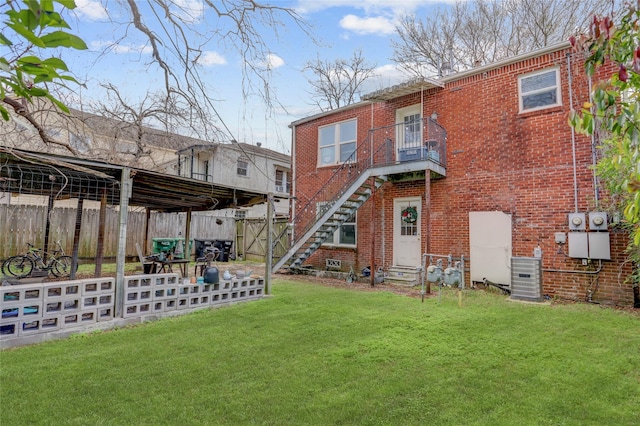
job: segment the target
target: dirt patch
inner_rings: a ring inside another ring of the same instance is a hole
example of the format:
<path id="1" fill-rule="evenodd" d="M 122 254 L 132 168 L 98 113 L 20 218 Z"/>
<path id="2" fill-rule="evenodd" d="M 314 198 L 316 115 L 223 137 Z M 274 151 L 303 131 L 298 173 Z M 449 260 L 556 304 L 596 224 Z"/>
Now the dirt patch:
<path id="1" fill-rule="evenodd" d="M 371 286 L 370 281 L 366 278 L 360 278 L 356 281 L 350 283 L 343 279 L 311 275 L 282 273 L 276 273 L 271 276 L 275 279 L 306 282 L 330 287 L 347 289 L 357 291 L 384 291 L 416 298 L 421 298 L 420 287 L 406 287 L 381 283 Z"/>

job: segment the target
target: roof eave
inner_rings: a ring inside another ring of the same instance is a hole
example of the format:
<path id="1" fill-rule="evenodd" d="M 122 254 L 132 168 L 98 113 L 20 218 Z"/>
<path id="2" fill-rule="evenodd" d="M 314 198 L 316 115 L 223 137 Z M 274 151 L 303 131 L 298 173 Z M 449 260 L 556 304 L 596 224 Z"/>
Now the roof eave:
<path id="1" fill-rule="evenodd" d="M 435 88 L 443 88 L 445 84 L 441 81 L 424 77 L 419 77 L 403 83 L 379 90 L 363 96 L 362 100 L 379 101 L 386 101 L 414 93 Z"/>

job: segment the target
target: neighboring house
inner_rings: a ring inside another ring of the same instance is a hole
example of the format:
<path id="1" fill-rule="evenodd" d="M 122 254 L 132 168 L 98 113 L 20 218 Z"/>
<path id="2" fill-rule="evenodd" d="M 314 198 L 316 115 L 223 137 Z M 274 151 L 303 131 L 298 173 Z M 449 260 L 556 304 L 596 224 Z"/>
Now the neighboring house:
<path id="1" fill-rule="evenodd" d="M 256 190 L 274 194 L 274 216 L 289 216 L 289 196 L 291 183 L 290 162 L 290 156 L 262 147 L 258 144 L 235 143 L 220 143 L 201 145 L 195 145 L 178 151 L 177 174 L 181 176 L 213 182 L 217 184 L 236 188 Z M 237 209 L 229 214 L 234 214 L 236 218 L 246 218 L 265 217 L 267 208 L 266 204 L 262 204 L 248 208 Z"/>
<path id="2" fill-rule="evenodd" d="M 287 155 L 246 144 L 236 144 L 206 143 L 201 140 L 145 126 L 140 126 L 73 109 L 69 115 L 55 111 L 50 105 L 39 102 L 29 106 L 34 117 L 55 143 L 47 145 L 41 140 L 35 128 L 23 117 L 13 114 L 10 122 L 0 120 L 1 145 L 30 151 L 66 155 L 72 154 L 64 145 L 70 146 L 79 158 L 97 160 L 169 174 L 186 176 L 236 188 L 270 190 L 281 198 L 288 199 L 290 183 L 290 161 Z M 46 204 L 47 200 L 42 197 L 13 194 L 0 194 L 0 204 Z M 288 202 L 278 202 L 278 214 L 288 215 Z M 198 151 L 186 162 L 189 172 L 185 173 L 185 166 L 176 166 L 184 163 L 187 157 L 177 152 L 191 153 Z M 222 154 L 211 160 L 199 159 L 217 151 Z M 249 209 L 266 211 L 266 205 L 259 205 Z M 228 212 L 216 212 L 216 215 L 234 215 L 235 210 Z M 245 208 L 238 210 L 238 215 L 245 212 Z M 211 173 L 206 172 L 211 161 Z M 193 164 L 194 174 L 190 173 Z"/>
<path id="3" fill-rule="evenodd" d="M 466 261 L 466 284 L 488 281 L 499 284 L 512 285 L 512 259 L 541 257 L 543 293 L 550 296 L 628 305 L 632 300 L 631 286 L 622 282 L 632 266 L 625 262 L 624 249 L 629 235 L 615 227 L 615 214 L 602 213 L 599 201 L 603 195 L 592 167 L 598 156 L 597 141 L 574 133 L 567 123 L 568 114 L 589 99 L 590 82 L 583 72 L 583 56 L 565 43 L 436 80 L 423 78 L 365 95 L 362 102 L 293 122 L 292 163 L 293 180 L 292 207 L 293 238 L 290 252 L 275 265 L 275 270 L 283 266 L 337 267 L 358 272 L 371 264 L 384 270 L 388 278 L 417 283 L 419 267 L 425 255 L 427 265 L 441 258 L 447 268 L 447 254 Z M 534 279 L 536 274 L 528 272 L 517 275 Z"/>
<path id="4" fill-rule="evenodd" d="M 188 137 L 146 126 L 141 126 L 73 109 L 67 115 L 55 110 L 51 105 L 39 101 L 29 107 L 34 119 L 42 126 L 48 137 L 55 142 L 47 145 L 42 141 L 36 130 L 24 117 L 13 114 L 10 121 L 0 120 L 0 132 L 3 146 L 38 152 L 45 152 L 53 154 L 72 155 L 63 145 L 69 145 L 79 158 L 104 161 L 115 164 L 132 166 L 149 170 L 165 172 L 165 163 L 175 161 L 177 150 L 202 142 L 198 139 Z"/>
<path id="5" fill-rule="evenodd" d="M 50 104 L 40 100 L 28 105 L 31 114 L 42 127 L 53 143 L 45 145 L 36 129 L 23 117 L 13 113 L 10 121 L 0 120 L 0 135 L 2 139 L 0 143 L 3 147 L 16 148 L 29 151 L 62 155 L 73 155 L 64 145 L 71 147 L 78 158 L 108 162 L 113 164 L 130 166 L 169 174 L 171 170 L 166 164 L 175 164 L 176 150 L 201 142 L 200 140 L 144 126 L 139 126 L 70 108 L 70 114 L 65 114 L 58 111 Z M 0 204 L 33 204 L 46 205 L 47 201 L 45 197 L 16 194 L 0 194 Z M 95 207 L 91 202 L 84 207 Z M 61 201 L 59 207 L 69 203 Z"/>

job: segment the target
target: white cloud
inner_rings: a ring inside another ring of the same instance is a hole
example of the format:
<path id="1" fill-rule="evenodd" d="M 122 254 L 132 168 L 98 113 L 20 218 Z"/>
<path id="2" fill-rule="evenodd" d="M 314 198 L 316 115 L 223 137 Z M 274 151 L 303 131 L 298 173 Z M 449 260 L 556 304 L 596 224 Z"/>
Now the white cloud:
<path id="1" fill-rule="evenodd" d="M 100 1 L 92 0 L 76 0 L 76 7 L 74 10 L 77 14 L 92 21 L 104 20 L 108 18 L 108 14 L 107 11 L 101 3 Z"/>
<path id="2" fill-rule="evenodd" d="M 349 30 L 361 35 L 372 34 L 388 35 L 394 33 L 395 29 L 395 26 L 392 20 L 381 16 L 375 17 L 369 17 L 363 18 L 350 14 L 343 17 L 340 21 L 340 26 L 345 29 Z"/>
<path id="3" fill-rule="evenodd" d="M 212 51 L 204 51 L 197 60 L 197 63 L 201 65 L 206 66 L 224 65 L 228 62 L 225 58 L 216 52 Z"/>
<path id="4" fill-rule="evenodd" d="M 91 41 L 90 46 L 92 51 L 97 51 L 108 50 L 112 52 L 112 53 L 121 54 L 135 53 L 150 54 L 152 51 L 151 47 L 147 45 L 136 45 L 138 46 L 130 45 L 118 44 L 114 42 L 110 41 Z"/>
<path id="5" fill-rule="evenodd" d="M 453 3 L 457 0 L 340 0 L 298 0 L 295 9 L 300 15 L 307 16 L 331 8 L 350 8 L 363 13 L 352 13 L 344 16 L 339 23 L 342 28 L 350 32 L 361 35 L 377 34 L 386 36 L 394 33 L 396 24 L 403 15 L 415 12 L 419 7 L 432 6 L 439 3 Z M 343 38 L 349 37 L 345 34 Z"/>
<path id="6" fill-rule="evenodd" d="M 385 10 L 390 11 L 411 11 L 421 6 L 426 6 L 438 3 L 455 3 L 456 0 L 363 0 L 299 0 L 295 6 L 295 10 L 299 13 L 304 15 L 313 13 L 335 7 L 349 7 L 363 10 L 367 13 L 380 13 Z"/>
<path id="7" fill-rule="evenodd" d="M 267 57 L 265 64 L 269 69 L 275 69 L 280 67 L 284 65 L 286 63 L 285 62 L 282 58 L 275 54 L 268 54 Z"/>
<path id="8" fill-rule="evenodd" d="M 179 17 L 185 21 L 191 23 L 196 23 L 201 22 L 204 15 L 205 10 L 204 3 L 200 0 L 174 0 L 171 10 L 173 14 L 174 13 Z"/>

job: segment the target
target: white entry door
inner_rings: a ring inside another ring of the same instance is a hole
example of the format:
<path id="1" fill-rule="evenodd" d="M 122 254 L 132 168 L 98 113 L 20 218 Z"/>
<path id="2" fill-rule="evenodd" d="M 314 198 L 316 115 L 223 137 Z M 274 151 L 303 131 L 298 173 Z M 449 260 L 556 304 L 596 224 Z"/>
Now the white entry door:
<path id="1" fill-rule="evenodd" d="M 412 198 L 398 198 L 394 200 L 394 238 L 393 249 L 394 265 L 399 266 L 408 266 L 412 267 L 419 266 L 421 261 L 421 205 L 422 201 L 420 197 Z"/>

